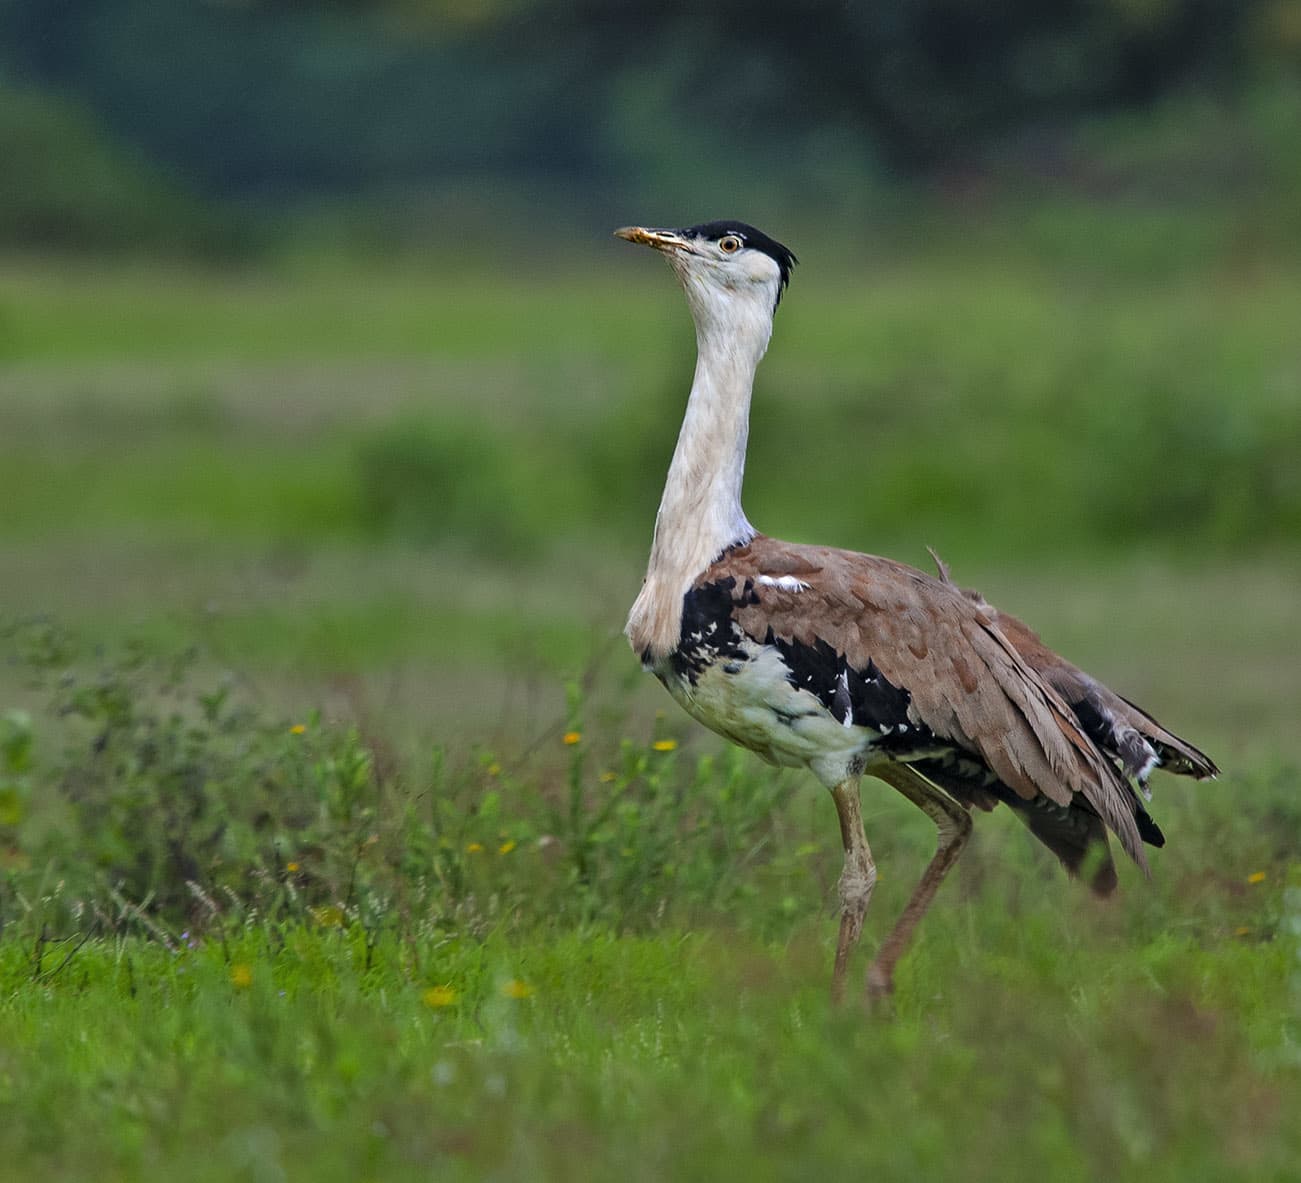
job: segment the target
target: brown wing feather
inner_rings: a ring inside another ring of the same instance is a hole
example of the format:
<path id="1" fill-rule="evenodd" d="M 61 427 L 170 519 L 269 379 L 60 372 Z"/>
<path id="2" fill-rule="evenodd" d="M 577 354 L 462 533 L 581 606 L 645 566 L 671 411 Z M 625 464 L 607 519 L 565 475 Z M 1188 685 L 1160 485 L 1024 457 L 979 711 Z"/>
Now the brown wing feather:
<path id="1" fill-rule="evenodd" d="M 1041 795 L 1065 807 L 1079 794 L 1117 835 L 1130 856 L 1146 870 L 1128 784 L 1084 732 L 1062 696 L 1030 666 L 996 624 L 993 615 L 953 586 L 892 560 L 828 548 L 799 546 L 759 536 L 745 546 L 729 550 L 697 580 L 700 586 L 733 576 L 739 586 L 750 579 L 755 592 L 736 605 L 736 622 L 751 636 L 761 640 L 771 631 L 775 637 L 808 645 L 824 641 L 861 671 L 871 662 L 893 683 L 911 694 L 910 712 L 936 735 L 977 754 L 1004 784 L 1028 801 Z M 808 586 L 793 592 L 758 582 L 761 575 L 793 575 Z"/>
<path id="2" fill-rule="evenodd" d="M 988 604 L 978 591 L 960 588 L 952 581 L 947 565 L 931 550 L 942 581 L 956 589 L 991 616 L 997 626 L 1023 657 L 1062 697 L 1109 754 L 1121 760 L 1130 776 L 1144 776 L 1150 769 L 1148 757 L 1156 754 L 1164 770 L 1201 779 L 1217 776 L 1219 770 L 1209 757 L 1159 723 L 1155 718 L 1046 646 L 1035 632 L 1021 620 Z"/>

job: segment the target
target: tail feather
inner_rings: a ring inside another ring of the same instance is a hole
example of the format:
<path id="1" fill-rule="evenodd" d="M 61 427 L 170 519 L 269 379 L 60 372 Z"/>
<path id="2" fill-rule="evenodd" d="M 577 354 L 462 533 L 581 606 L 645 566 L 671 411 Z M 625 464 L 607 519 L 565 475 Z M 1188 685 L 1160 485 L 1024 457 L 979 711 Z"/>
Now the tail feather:
<path id="1" fill-rule="evenodd" d="M 1127 711 L 1129 724 L 1141 733 L 1157 749 L 1163 769 L 1176 774 L 1191 776 L 1196 779 L 1216 778 L 1220 770 L 1209 757 L 1191 744 L 1166 729 L 1150 715 L 1128 699 L 1100 687 L 1113 700 L 1112 709 L 1121 713 L 1122 718 Z"/>
<path id="2" fill-rule="evenodd" d="M 988 604 L 980 592 L 959 588 L 962 594 L 983 607 L 1026 662 L 1057 691 L 1070 706 L 1093 741 L 1124 768 L 1126 774 L 1143 783 L 1156 765 L 1176 774 L 1205 779 L 1217 776 L 1219 769 L 1205 753 L 1168 730 L 1136 704 L 1113 691 L 1047 647 L 1023 621 Z M 956 587 L 946 563 L 931 549 L 941 581 Z"/>
<path id="3" fill-rule="evenodd" d="M 961 588 L 962 594 L 981 605 L 1025 662 L 1055 690 L 1072 710 L 1085 734 L 1123 773 L 1130 787 L 1130 808 L 1142 842 L 1159 847 L 1165 844 L 1164 835 L 1143 804 L 1148 776 L 1156 768 L 1197 779 L 1214 778 L 1220 770 L 1206 754 L 1168 730 L 1139 706 L 1119 695 L 1045 646 L 1037 635 L 1019 619 L 990 606 L 979 592 Z M 1107 845 L 1107 827 L 1088 803 L 1079 798 L 1066 807 L 1041 798 L 1029 802 L 998 785 L 988 789 L 1011 806 L 1036 837 L 1052 850 L 1070 873 L 1078 875 L 1091 850 L 1099 845 L 1107 853 L 1091 884 L 1096 892 L 1106 894 L 1115 887 L 1115 871 Z M 931 550 L 942 581 L 954 585 L 946 564 Z"/>
<path id="4" fill-rule="evenodd" d="M 1072 877 L 1079 877 L 1090 862 L 1097 861 L 1088 885 L 1099 896 L 1109 896 L 1117 887 L 1118 879 L 1108 842 L 1107 829 L 1101 818 L 1081 801 L 1064 808 L 1043 799 L 1031 803 L 1022 802 L 1022 807 L 1012 806 L 1016 815 L 1044 845 L 1051 850 Z"/>

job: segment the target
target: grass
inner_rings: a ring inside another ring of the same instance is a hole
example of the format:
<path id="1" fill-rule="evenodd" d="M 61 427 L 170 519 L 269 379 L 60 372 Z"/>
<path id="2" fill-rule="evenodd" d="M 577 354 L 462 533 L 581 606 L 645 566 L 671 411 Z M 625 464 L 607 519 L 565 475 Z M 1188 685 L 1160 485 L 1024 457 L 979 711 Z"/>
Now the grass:
<path id="1" fill-rule="evenodd" d="M 558 684 L 601 658 L 630 673 L 616 637 L 636 586 L 691 364 L 689 322 L 670 278 L 650 259 L 612 243 L 599 262 L 548 268 L 532 257 L 507 278 L 482 270 L 216 273 L 13 259 L 0 269 L 0 497 L 0 580 L 9 614 L 49 611 L 103 639 L 147 638 L 172 649 L 196 641 L 289 710 L 304 695 L 328 708 L 345 682 L 402 714 L 401 727 L 505 741 L 497 703 L 547 719 L 560 711 Z M 1294 457 L 1301 446 L 1300 360 L 1290 318 L 1301 280 L 1283 260 L 1242 269 L 1232 256 L 1138 281 L 1126 268 L 1061 271 L 995 250 L 882 261 L 848 274 L 836 243 L 812 241 L 781 314 L 756 403 L 747 499 L 750 515 L 772 533 L 926 561 L 923 545 L 935 545 L 963 579 L 1035 621 L 1048 639 L 1177 720 L 1234 743 L 1282 733 L 1299 674 L 1287 654 L 1301 509 Z M 1197 693 L 1206 652 L 1232 696 Z M 1223 726 L 1226 713 L 1256 721 L 1249 734 Z M 639 692 L 643 713 L 663 704 L 649 685 Z M 1242 612 L 1218 612 L 1227 595 Z"/>
<path id="2" fill-rule="evenodd" d="M 8 357 L 13 394 L 4 411 L 14 469 L 6 534 L 47 532 L 55 522 L 208 529 L 259 544 L 375 535 L 523 551 L 536 538 L 627 539 L 651 517 L 689 371 L 690 330 L 669 279 L 622 263 L 582 280 L 563 276 L 540 287 L 479 277 L 194 279 L 7 272 L 0 283 L 0 357 Z M 887 268 L 866 283 L 814 273 L 784 306 L 756 408 L 751 459 L 755 474 L 801 471 L 801 481 L 751 480 L 752 511 L 782 534 L 820 534 L 858 547 L 925 539 L 961 557 L 989 551 L 990 537 L 1022 556 L 1077 545 L 1179 546 L 1190 531 L 1208 545 L 1275 544 L 1301 530 L 1301 495 L 1290 460 L 1301 437 L 1297 350 L 1288 313 L 1301 296 L 1295 271 L 1188 276 L 1153 284 L 936 264 Z"/>
<path id="3" fill-rule="evenodd" d="M 83 950 L 56 979 L 32 983 L 28 951 L 11 948 L 3 971 L 7 989 L 3 1096 L 26 1115 L 0 1134 L 10 1164 L 42 1164 L 47 1177 L 408 1179 L 438 1177 L 800 1178 L 868 1172 L 883 1178 L 1286 1179 L 1295 1164 L 1296 1061 L 1279 1063 L 1278 1032 L 1241 1021 L 1241 1011 L 1289 1007 L 1288 956 L 1240 937 L 1211 944 L 1153 931 L 1124 957 L 1100 959 L 1084 946 L 1109 933 L 1093 919 L 1047 957 L 1005 923 L 978 954 L 949 917 L 937 926 L 962 952 L 926 944 L 908 984 L 925 991 L 925 1008 L 906 1004 L 892 1020 L 833 1013 L 807 979 L 820 964 L 801 932 L 779 949 L 714 933 L 586 934 L 366 947 L 359 938 L 319 928 L 262 926 L 217 945 L 172 952 L 131 942 L 104 942 Z M 1028 930 L 1046 942 L 1054 927 L 1040 912 Z"/>
<path id="4" fill-rule="evenodd" d="M 1290 1114 L 1301 1100 L 1301 886 L 1295 768 L 1261 760 L 1217 784 L 1160 785 L 1157 811 L 1172 838 L 1148 884 L 1126 867 L 1122 898 L 1101 904 L 1062 876 L 1008 817 L 989 816 L 902 967 L 892 1015 L 832 1010 L 826 996 L 838 862 L 823 794 L 758 770 L 744 754 L 694 755 L 670 738 L 630 742 L 593 723 L 600 705 L 572 695 L 570 729 L 525 760 L 501 761 L 488 751 L 397 763 L 381 741 L 313 719 L 287 727 L 195 675 L 189 662 L 78 652 L 67 635 L 29 628 L 9 638 L 31 677 L 49 682 L 51 729 L 9 715 L 0 748 L 21 808 L 8 798 L 0 976 L 0 1097 L 9 1113 L 0 1144 L 16 1174 L 75 1179 L 539 1177 L 626 1175 L 636 1179 L 870 1173 L 886 1178 L 1287 1179 L 1300 1149 Z M 901 905 L 932 840 L 924 817 L 869 785 L 864 806 L 883 872 L 867 944 Z"/>
<path id="5" fill-rule="evenodd" d="M 1211 751 L 1227 772 L 1213 785 L 1157 780 L 1154 812 L 1170 837 L 1148 884 L 1126 867 L 1120 898 L 1102 906 L 1065 879 L 1011 818 L 989 815 L 900 969 L 894 1015 L 834 1013 L 826 1003 L 839 857 L 830 805 L 807 778 L 775 773 L 693 729 L 641 675 L 617 634 L 638 578 L 690 361 L 690 330 L 670 279 L 634 253 L 505 276 L 465 267 L 432 275 L 296 270 L 234 275 L 15 259 L 0 268 L 0 1052 L 0 1157 L 13 1177 L 159 1179 L 649 1178 L 1288 1179 L 1301 1155 L 1292 1114 L 1301 1108 L 1301 891 L 1295 730 L 1300 422 L 1296 268 L 1211 258 L 1200 269 L 1054 268 L 980 249 L 850 271 L 814 239 L 780 319 L 756 405 L 748 508 L 771 532 L 923 559 L 935 543 L 965 580 Z M 869 784 L 863 808 L 882 874 L 858 971 L 927 858 L 934 835 L 918 811 Z"/>
<path id="6" fill-rule="evenodd" d="M 135 657 L 55 689 L 66 742 L 48 766 L 60 800 L 33 800 L 26 829 L 33 865 L 10 863 L 0 957 L 0 1095 L 9 1113 L 0 1144 L 18 1175 L 95 1179 L 535 1177 L 785 1178 L 870 1172 L 883 1178 L 1288 1179 L 1300 1147 L 1290 1114 L 1301 1100 L 1301 908 L 1294 767 L 1237 774 L 1226 784 L 1162 786 L 1160 816 L 1174 838 L 1147 884 L 1127 869 L 1123 898 L 1101 904 L 1062 877 L 1007 818 L 983 818 L 976 842 L 903 965 L 893 1015 L 832 1010 L 826 997 L 837 859 L 825 800 L 760 772 L 743 756 L 689 758 L 673 741 L 619 744 L 600 730 L 552 735 L 549 751 L 507 767 L 484 751 L 467 763 L 383 770 L 384 748 L 318 723 L 276 727 L 233 701 L 179 692 L 175 672 Z M 865 810 L 883 870 L 868 941 L 899 907 L 931 841 L 924 818 L 869 786 Z M 19 757 L 10 769 L 24 776 L 43 762 Z"/>

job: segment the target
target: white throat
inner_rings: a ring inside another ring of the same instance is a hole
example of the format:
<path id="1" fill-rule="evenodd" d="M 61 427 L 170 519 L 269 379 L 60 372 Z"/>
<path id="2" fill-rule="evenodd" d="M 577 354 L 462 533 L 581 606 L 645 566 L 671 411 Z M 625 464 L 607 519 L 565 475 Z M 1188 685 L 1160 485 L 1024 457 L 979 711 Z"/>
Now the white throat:
<path id="1" fill-rule="evenodd" d="M 728 547 L 750 541 L 756 534 L 741 506 L 751 396 L 755 372 L 770 340 L 777 284 L 753 284 L 741 289 L 720 288 L 714 280 L 695 274 L 688 262 L 673 261 L 685 288 L 696 326 L 698 358 L 687 408 L 659 507 L 649 563 L 642 589 L 632 608 L 625 630 L 635 651 L 653 664 L 665 658 L 679 643 L 683 598 L 699 574 Z"/>

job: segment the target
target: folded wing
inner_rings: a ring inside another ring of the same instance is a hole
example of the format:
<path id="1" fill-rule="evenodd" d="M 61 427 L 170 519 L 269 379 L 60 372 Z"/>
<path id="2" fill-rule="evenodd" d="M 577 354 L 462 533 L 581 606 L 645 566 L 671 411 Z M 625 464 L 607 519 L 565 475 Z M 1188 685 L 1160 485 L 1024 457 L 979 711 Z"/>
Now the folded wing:
<path id="1" fill-rule="evenodd" d="M 871 750 L 877 758 L 907 763 L 965 805 L 988 808 L 1005 801 L 1073 873 L 1112 830 L 1135 862 L 1147 870 L 1141 843 L 1163 841 L 1128 778 L 1141 782 L 1156 761 L 1196 776 L 1213 775 L 1214 767 L 1205 756 L 1043 646 L 1021 622 L 998 613 L 976 595 L 892 560 L 829 548 L 799 546 L 758 536 L 747 545 L 731 549 L 701 575 L 696 587 L 732 583 L 734 621 L 750 638 L 781 647 L 796 677 L 844 721 L 877 728 L 882 734 Z M 1099 891 L 1114 887 L 1115 871 L 1106 857 L 1093 881 Z"/>

